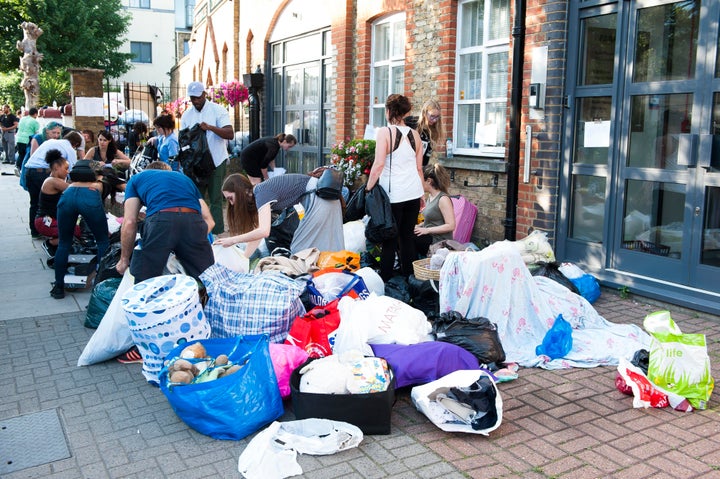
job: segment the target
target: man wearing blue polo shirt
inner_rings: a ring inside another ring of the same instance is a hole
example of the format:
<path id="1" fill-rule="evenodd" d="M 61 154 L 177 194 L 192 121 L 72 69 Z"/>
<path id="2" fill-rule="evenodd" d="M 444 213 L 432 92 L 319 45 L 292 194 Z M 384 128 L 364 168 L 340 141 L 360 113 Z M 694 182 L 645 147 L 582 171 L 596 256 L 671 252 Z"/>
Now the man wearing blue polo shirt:
<path id="1" fill-rule="evenodd" d="M 197 279 L 202 272 L 214 263 L 213 251 L 207 236 L 215 224 L 207 206 L 194 182 L 182 173 L 171 171 L 170 166 L 164 162 L 156 161 L 148 165 L 145 170 L 131 177 L 125 188 L 124 217 L 121 232 L 121 256 L 115 269 L 122 275 L 129 266 L 136 283 L 162 275 L 170 253 L 174 252 L 187 274 Z M 146 206 L 146 218 L 142 228 L 140 249 L 133 250 L 138 229 L 138 218 L 142 206 Z"/>
<path id="2" fill-rule="evenodd" d="M 205 86 L 200 82 L 195 81 L 188 84 L 187 93 L 193 106 L 185 111 L 181 118 L 180 126 L 181 130 L 199 124 L 202 130 L 206 131 L 207 142 L 216 168 L 208 179 L 201 178 L 202 182 L 198 186 L 203 194 L 207 193 L 211 214 L 216 224 L 211 233 L 218 234 L 224 233 L 222 184 L 224 180 L 226 171 L 226 161 L 228 157 L 227 140 L 233 139 L 234 135 L 228 112 L 223 106 L 206 100 Z"/>

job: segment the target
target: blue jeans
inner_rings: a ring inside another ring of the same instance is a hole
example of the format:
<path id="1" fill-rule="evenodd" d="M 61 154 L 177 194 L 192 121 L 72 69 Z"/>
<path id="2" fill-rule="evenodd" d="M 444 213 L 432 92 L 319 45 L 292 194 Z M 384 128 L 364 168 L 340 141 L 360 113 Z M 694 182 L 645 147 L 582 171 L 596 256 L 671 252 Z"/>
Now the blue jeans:
<path id="1" fill-rule="evenodd" d="M 31 234 L 35 236 L 39 234 L 34 224 L 38 209 L 39 203 L 39 196 L 44 180 L 50 176 L 50 168 L 27 168 L 25 171 L 25 185 L 30 197 L 29 216 L 29 225 Z"/>
<path id="2" fill-rule="evenodd" d="M 75 228 L 78 218 L 81 215 L 90 229 L 96 241 L 98 252 L 98 262 L 103 256 L 109 245 L 109 234 L 106 217 L 101 198 L 100 192 L 86 187 L 74 187 L 70 186 L 64 191 L 59 201 L 57 209 L 57 218 L 59 241 L 54 264 L 56 285 L 64 286 L 64 279 L 67 269 L 68 257 L 72 247 Z"/>

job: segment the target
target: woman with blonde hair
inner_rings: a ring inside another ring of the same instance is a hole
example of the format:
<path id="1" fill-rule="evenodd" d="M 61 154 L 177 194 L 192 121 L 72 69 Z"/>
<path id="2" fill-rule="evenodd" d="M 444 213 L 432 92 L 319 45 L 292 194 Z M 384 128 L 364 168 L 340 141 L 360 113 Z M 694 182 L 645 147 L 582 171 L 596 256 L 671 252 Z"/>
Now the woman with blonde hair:
<path id="1" fill-rule="evenodd" d="M 420 257 L 425 257 L 431 244 L 444 240 L 453 239 L 453 233 L 455 229 L 455 218 L 453 204 L 448 192 L 450 178 L 446 169 L 438 164 L 425 166 L 423 171 L 424 177 L 423 187 L 428 196 L 422 213 L 424 218 L 423 223 L 416 226 L 414 230 L 416 237 L 416 249 Z"/>
<path id="2" fill-rule="evenodd" d="M 427 166 L 429 162 L 433 149 L 437 150 L 439 146 L 443 145 L 445 133 L 443 128 L 441 111 L 439 103 L 435 100 L 428 100 L 423 104 L 420 116 L 413 116 L 405 118 L 405 123 L 412 128 L 416 129 L 420 135 L 421 140 L 423 144 L 423 166 Z"/>

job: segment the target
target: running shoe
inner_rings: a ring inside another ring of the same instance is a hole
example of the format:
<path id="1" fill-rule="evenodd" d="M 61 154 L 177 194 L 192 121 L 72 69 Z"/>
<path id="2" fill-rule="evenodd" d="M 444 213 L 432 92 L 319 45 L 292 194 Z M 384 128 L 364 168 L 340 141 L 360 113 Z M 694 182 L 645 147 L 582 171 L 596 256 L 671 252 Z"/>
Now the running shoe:
<path id="1" fill-rule="evenodd" d="M 136 363 L 142 363 L 143 359 L 137 347 L 138 346 L 134 346 L 127 351 L 116 358 L 118 362 L 125 364 Z"/>
<path id="2" fill-rule="evenodd" d="M 41 247 L 45 253 L 46 253 L 49 258 L 53 258 L 55 255 L 57 250 L 57 246 L 50 243 L 49 240 L 45 240 L 41 245 Z"/>

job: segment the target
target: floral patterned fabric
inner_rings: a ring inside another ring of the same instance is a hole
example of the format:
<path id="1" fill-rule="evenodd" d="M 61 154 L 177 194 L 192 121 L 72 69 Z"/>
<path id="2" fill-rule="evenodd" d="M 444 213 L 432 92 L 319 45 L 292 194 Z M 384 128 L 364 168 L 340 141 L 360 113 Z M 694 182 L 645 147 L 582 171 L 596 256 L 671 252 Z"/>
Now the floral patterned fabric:
<path id="1" fill-rule="evenodd" d="M 450 254 L 443 265 L 440 280 L 440 313 L 456 311 L 466 317 L 485 317 L 497 324 L 500 339 L 506 354 L 506 363 L 515 362 L 525 367 L 542 367 L 548 369 L 617 365 L 621 357 L 630 359 L 638 349 L 648 349 L 651 337 L 636 325 L 611 323 L 599 315 L 588 301 L 549 278 L 532 276 L 518 251 L 506 241 L 498 242 L 479 252 L 459 252 Z M 573 343 L 571 351 L 563 358 L 553 360 L 543 355 L 538 355 L 534 352 L 560 313 L 571 324 Z"/>

